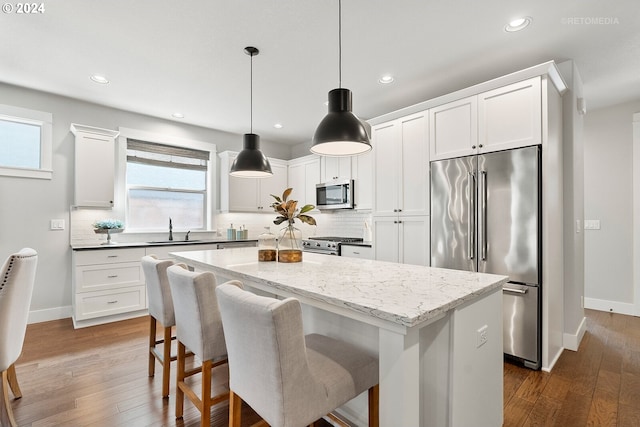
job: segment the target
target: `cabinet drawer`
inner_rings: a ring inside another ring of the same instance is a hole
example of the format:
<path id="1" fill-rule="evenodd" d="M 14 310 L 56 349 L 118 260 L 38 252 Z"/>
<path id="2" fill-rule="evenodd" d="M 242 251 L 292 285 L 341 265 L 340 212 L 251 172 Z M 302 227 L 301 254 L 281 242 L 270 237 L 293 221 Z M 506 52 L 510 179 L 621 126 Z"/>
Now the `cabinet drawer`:
<path id="1" fill-rule="evenodd" d="M 146 290 L 144 285 L 115 290 L 90 292 L 76 294 L 75 320 L 82 320 L 141 310 L 146 308 Z"/>
<path id="2" fill-rule="evenodd" d="M 173 259 L 168 253 L 175 252 L 191 251 L 212 250 L 217 250 L 217 243 L 211 244 L 184 245 L 162 246 L 146 247 L 146 255 L 155 255 L 159 259 Z"/>
<path id="3" fill-rule="evenodd" d="M 373 259 L 373 252 L 371 247 L 346 245 L 341 245 L 341 256 L 347 257 L 367 259 Z"/>
<path id="4" fill-rule="evenodd" d="M 144 283 L 143 275 L 140 262 L 106 265 L 95 265 L 76 267 L 76 292 L 84 292 L 120 288 L 133 285 L 139 285 Z"/>
<path id="5" fill-rule="evenodd" d="M 75 251 L 75 261 L 76 265 L 85 265 L 104 264 L 130 262 L 140 262 L 141 258 L 145 255 L 145 248 L 126 248 L 124 249 L 102 249 L 82 251 Z"/>

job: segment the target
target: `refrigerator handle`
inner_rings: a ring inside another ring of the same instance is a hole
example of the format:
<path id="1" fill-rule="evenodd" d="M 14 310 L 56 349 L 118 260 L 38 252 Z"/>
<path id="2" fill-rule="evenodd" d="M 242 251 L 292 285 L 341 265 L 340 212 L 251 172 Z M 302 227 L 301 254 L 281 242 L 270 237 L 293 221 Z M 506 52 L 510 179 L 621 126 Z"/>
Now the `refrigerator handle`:
<path id="1" fill-rule="evenodd" d="M 481 210 L 482 216 L 481 225 L 482 229 L 481 233 L 482 243 L 482 249 L 481 258 L 484 262 L 487 257 L 487 192 L 487 171 L 481 171 L 480 174 L 481 178 L 480 182 L 481 196 Z"/>
<path id="2" fill-rule="evenodd" d="M 467 199 L 469 216 L 469 220 L 467 221 L 468 229 L 468 247 L 469 259 L 475 259 L 475 236 L 476 232 L 475 215 L 476 206 L 475 208 L 476 190 L 475 175 L 472 171 L 468 173 L 469 183 L 469 196 Z"/>

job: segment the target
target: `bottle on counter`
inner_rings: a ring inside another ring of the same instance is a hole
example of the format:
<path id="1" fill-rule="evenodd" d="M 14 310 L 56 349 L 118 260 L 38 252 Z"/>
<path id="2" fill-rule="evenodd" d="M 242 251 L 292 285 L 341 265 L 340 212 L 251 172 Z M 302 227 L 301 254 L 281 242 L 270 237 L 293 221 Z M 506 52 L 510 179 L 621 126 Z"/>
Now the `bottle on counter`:
<path id="1" fill-rule="evenodd" d="M 230 226 L 231 227 L 227 229 L 227 240 L 236 240 L 236 230 L 237 229 L 233 228 L 233 224 L 231 222 Z"/>
<path id="2" fill-rule="evenodd" d="M 262 262 L 265 261 L 276 261 L 277 257 L 277 249 L 276 236 L 270 232 L 270 227 L 264 227 L 266 231 L 258 236 L 258 260 Z"/>

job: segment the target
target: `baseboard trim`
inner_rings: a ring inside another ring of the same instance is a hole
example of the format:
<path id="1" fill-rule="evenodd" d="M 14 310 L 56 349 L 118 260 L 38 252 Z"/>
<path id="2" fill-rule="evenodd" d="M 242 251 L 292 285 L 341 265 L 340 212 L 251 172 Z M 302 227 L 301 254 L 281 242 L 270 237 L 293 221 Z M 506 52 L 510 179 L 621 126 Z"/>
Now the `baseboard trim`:
<path id="1" fill-rule="evenodd" d="M 630 303 L 624 303 L 616 301 L 611 301 L 584 297 L 584 304 L 585 308 L 627 315 L 638 316 L 640 313 L 636 313 L 635 305 Z"/>
<path id="2" fill-rule="evenodd" d="M 582 321 L 581 321 L 575 334 L 564 333 L 563 338 L 563 347 L 568 350 L 577 351 L 586 331 L 586 317 L 583 317 Z"/>
<path id="3" fill-rule="evenodd" d="M 565 348 L 560 348 L 555 356 L 551 362 L 548 366 L 543 366 L 542 365 L 541 370 L 545 372 L 551 372 L 555 364 L 556 364 L 560 357 L 564 349 Z"/>
<path id="4" fill-rule="evenodd" d="M 56 307 L 48 309 L 38 310 L 33 310 L 29 312 L 28 323 L 30 324 L 62 319 L 72 317 L 72 306 L 63 306 L 61 307 Z"/>

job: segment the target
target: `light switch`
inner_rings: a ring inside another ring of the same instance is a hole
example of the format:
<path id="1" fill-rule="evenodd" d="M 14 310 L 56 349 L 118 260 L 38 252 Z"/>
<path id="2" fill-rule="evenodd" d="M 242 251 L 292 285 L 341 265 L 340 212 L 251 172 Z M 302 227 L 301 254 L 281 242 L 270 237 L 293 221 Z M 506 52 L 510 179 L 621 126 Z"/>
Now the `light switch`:
<path id="1" fill-rule="evenodd" d="M 52 219 L 50 222 L 50 230 L 64 230 L 65 228 L 65 220 L 63 219 Z"/>
<path id="2" fill-rule="evenodd" d="M 587 230 L 600 230 L 601 228 L 600 224 L 600 220 L 584 220 L 584 229 Z"/>

